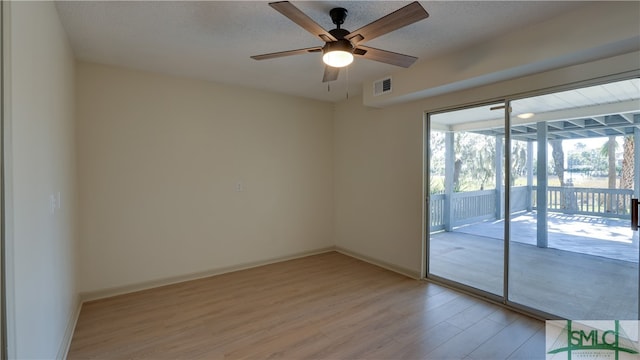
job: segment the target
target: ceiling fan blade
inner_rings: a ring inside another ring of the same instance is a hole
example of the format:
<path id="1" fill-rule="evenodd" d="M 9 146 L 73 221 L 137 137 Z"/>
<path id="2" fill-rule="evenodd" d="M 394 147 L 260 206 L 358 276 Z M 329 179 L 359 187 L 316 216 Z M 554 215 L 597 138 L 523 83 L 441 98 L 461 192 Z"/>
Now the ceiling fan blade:
<path id="1" fill-rule="evenodd" d="M 337 80 L 340 70 L 340 68 L 332 67 L 325 65 L 324 75 L 323 78 L 323 82 L 326 82 L 333 81 Z"/>
<path id="2" fill-rule="evenodd" d="M 270 6 L 309 32 L 314 35 L 320 37 L 324 42 L 336 41 L 337 39 L 313 20 L 288 1 L 277 2 L 269 3 Z"/>
<path id="3" fill-rule="evenodd" d="M 363 46 L 358 46 L 354 52 L 354 56 L 359 56 L 367 59 L 407 68 L 411 66 L 417 59 L 417 57 L 406 55 L 379 49 Z"/>
<path id="4" fill-rule="evenodd" d="M 275 58 L 300 54 L 318 52 L 322 51 L 322 47 L 310 47 L 312 48 L 307 48 L 278 52 L 251 56 L 252 59 L 258 60 L 262 60 Z"/>
<path id="5" fill-rule="evenodd" d="M 368 41 L 385 34 L 411 24 L 428 17 L 429 15 L 425 9 L 421 6 L 419 2 L 416 1 L 371 23 L 353 32 L 346 36 L 355 45 L 361 42 Z"/>

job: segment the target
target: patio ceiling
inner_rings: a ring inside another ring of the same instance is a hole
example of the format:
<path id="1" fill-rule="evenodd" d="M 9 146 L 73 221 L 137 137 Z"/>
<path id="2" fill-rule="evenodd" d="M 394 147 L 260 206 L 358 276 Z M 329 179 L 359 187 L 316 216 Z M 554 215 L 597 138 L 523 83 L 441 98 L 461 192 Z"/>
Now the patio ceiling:
<path id="1" fill-rule="evenodd" d="M 640 112 L 626 113 L 570 119 L 566 120 L 547 121 L 548 133 L 548 140 L 565 139 L 592 138 L 601 137 L 630 135 L 634 133 L 634 128 L 640 128 Z M 527 124 L 512 126 L 511 138 L 515 140 L 537 140 L 537 123 L 529 123 Z M 504 127 L 503 127 L 473 131 L 474 132 L 487 135 L 504 135 Z"/>
<path id="2" fill-rule="evenodd" d="M 548 139 L 570 139 L 628 135 L 633 133 L 635 128 L 640 128 L 640 79 L 636 78 L 622 81 L 511 101 L 512 127 L 512 138 L 518 140 L 536 140 L 537 123 L 544 122 L 548 125 Z M 432 129 L 457 132 L 466 131 L 488 135 L 504 135 L 504 120 L 501 116 L 503 109 L 491 110 L 501 103 L 431 115 Z M 531 117 L 524 119 L 518 116 L 531 112 Z"/>

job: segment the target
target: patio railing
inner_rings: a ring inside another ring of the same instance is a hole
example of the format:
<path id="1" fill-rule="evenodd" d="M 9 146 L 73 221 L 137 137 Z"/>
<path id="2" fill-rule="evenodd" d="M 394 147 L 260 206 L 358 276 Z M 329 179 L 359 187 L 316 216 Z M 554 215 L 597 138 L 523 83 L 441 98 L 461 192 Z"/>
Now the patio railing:
<path id="1" fill-rule="evenodd" d="M 548 187 L 547 194 L 547 208 L 549 211 L 566 213 L 571 214 L 579 214 L 621 218 L 630 218 L 630 204 L 633 194 L 633 190 L 629 189 L 603 189 L 572 187 Z M 537 208 L 535 192 L 538 191 L 534 185 L 533 190 L 533 209 Z"/>
<path id="2" fill-rule="evenodd" d="M 430 200 L 431 206 L 430 213 L 430 223 L 432 231 L 444 229 L 448 218 L 451 222 L 452 226 L 456 226 L 472 222 L 496 217 L 496 190 L 482 190 L 484 191 L 462 192 L 457 192 L 452 194 L 451 208 L 447 207 L 446 198 L 445 194 L 430 195 Z"/>
<path id="3" fill-rule="evenodd" d="M 483 190 L 485 191 L 464 192 L 454 193 L 453 198 L 454 200 L 452 205 L 453 215 L 453 222 L 455 226 L 470 221 L 482 220 L 495 217 L 496 213 L 496 191 L 492 190 Z"/>
<path id="4" fill-rule="evenodd" d="M 547 187 L 547 209 L 551 212 L 560 212 L 570 214 L 579 214 L 621 218 L 630 218 L 630 201 L 634 191 L 627 189 L 604 189 L 569 187 Z M 496 207 L 503 203 L 503 194 L 494 190 L 484 190 L 480 191 L 460 192 L 451 194 L 451 202 L 448 208 L 445 194 L 430 195 L 430 221 L 431 231 L 435 231 L 445 229 L 448 218 L 452 227 L 481 220 L 502 218 L 503 210 Z M 537 209 L 536 196 L 537 187 L 520 186 L 511 188 L 510 201 L 512 213 Z M 497 201 L 497 195 L 501 196 L 500 201 Z"/>
<path id="5" fill-rule="evenodd" d="M 445 198 L 445 194 L 430 195 L 430 215 L 429 213 L 430 227 L 431 231 L 435 231 L 444 229 L 445 222 L 444 213 Z"/>

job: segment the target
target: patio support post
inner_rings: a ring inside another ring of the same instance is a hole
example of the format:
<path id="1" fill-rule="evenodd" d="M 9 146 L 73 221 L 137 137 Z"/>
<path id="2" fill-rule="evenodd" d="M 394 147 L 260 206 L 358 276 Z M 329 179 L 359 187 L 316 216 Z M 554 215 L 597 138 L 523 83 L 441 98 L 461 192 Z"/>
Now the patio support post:
<path id="1" fill-rule="evenodd" d="M 495 172 L 496 176 L 495 179 L 496 183 L 495 187 L 496 195 L 495 203 L 496 215 L 495 213 L 496 219 L 502 219 L 504 216 L 504 203 L 503 198 L 504 194 L 503 181 L 503 140 L 501 135 L 498 135 L 494 138 L 496 139 L 495 146 Z"/>
<path id="2" fill-rule="evenodd" d="M 526 211 L 532 211 L 533 197 L 533 140 L 527 140 L 526 164 L 527 180 L 527 204 Z"/>
<path id="3" fill-rule="evenodd" d="M 548 248 L 547 216 L 547 190 L 548 186 L 547 179 L 547 167 L 548 161 L 547 142 L 548 138 L 546 122 L 542 121 L 537 123 L 537 140 L 538 144 L 537 149 L 537 189 L 536 193 L 537 215 L 537 246 L 541 248 Z"/>
<path id="4" fill-rule="evenodd" d="M 445 134 L 445 174 L 444 185 L 445 189 L 444 214 L 443 213 L 445 231 L 449 232 L 453 230 L 453 205 L 452 196 L 454 192 L 454 169 L 455 165 L 454 142 L 454 133 L 448 130 Z"/>
<path id="5" fill-rule="evenodd" d="M 634 130 L 634 169 L 635 167 L 634 174 L 634 197 L 639 199 L 640 195 L 640 128 L 635 127 Z"/>
<path id="6" fill-rule="evenodd" d="M 633 134 L 634 138 L 634 198 L 640 198 L 640 129 L 636 127 Z M 632 238 L 632 242 L 636 242 L 640 241 L 640 234 L 633 234 Z M 639 305 L 639 318 L 640 316 L 640 303 Z M 635 115 L 636 117 L 639 115 Z"/>

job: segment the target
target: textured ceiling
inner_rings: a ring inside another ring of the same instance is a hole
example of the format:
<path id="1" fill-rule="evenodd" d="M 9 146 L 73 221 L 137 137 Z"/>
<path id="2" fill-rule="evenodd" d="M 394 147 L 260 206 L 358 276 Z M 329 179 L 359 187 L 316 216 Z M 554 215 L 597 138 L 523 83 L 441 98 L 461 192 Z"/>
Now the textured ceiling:
<path id="1" fill-rule="evenodd" d="M 349 95 L 360 94 L 363 81 L 382 77 L 403 69 L 359 58 L 331 84 L 331 88 L 322 83 L 323 66 L 320 54 L 309 54 L 259 61 L 249 58 L 253 55 L 323 45 L 321 41 L 261 1 L 212 1 L 198 2 L 142 1 L 138 2 L 116 1 L 58 1 L 56 5 L 76 57 L 82 60 L 269 90 L 327 101 L 344 100 L 348 89 Z M 419 57 L 419 62 L 510 31 L 517 28 L 537 23 L 584 5 L 578 1 L 422 1 L 421 3 L 430 14 L 429 18 L 370 41 L 365 45 Z M 409 3 L 402 1 L 292 1 L 295 5 L 327 30 L 334 28 L 328 15 L 330 9 L 337 6 L 347 8 L 349 12 L 343 28 L 355 30 Z"/>

